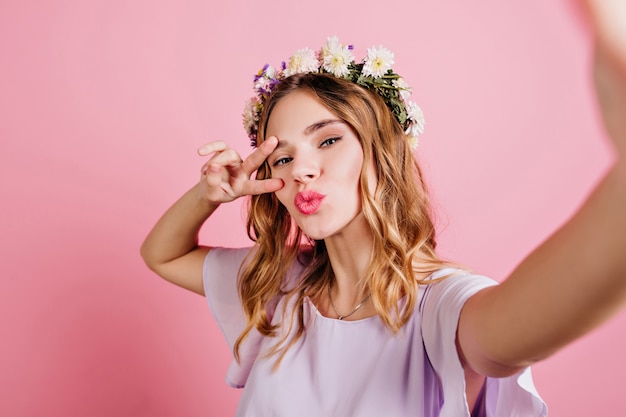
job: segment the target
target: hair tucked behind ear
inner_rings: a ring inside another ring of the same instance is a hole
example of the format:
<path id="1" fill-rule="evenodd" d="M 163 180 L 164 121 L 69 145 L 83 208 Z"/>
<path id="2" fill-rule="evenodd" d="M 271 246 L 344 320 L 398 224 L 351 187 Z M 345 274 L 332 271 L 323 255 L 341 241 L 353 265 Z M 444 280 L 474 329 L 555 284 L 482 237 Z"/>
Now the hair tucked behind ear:
<path id="1" fill-rule="evenodd" d="M 384 324 L 393 332 L 397 332 L 408 320 L 415 306 L 418 295 L 418 285 L 426 283 L 417 278 L 418 274 L 431 273 L 447 264 L 436 255 L 435 229 L 431 217 L 428 196 L 420 168 L 414 158 L 404 132 L 380 96 L 351 82 L 323 74 L 298 74 L 281 81 L 266 104 L 259 123 L 258 144 L 263 142 L 268 119 L 276 103 L 293 91 L 306 91 L 354 129 L 362 145 L 364 161 L 360 176 L 362 210 L 373 235 L 374 244 L 371 261 L 362 283 L 371 291 L 373 305 Z M 258 249 L 240 271 L 239 290 L 248 325 L 235 344 L 235 357 L 239 359 L 239 347 L 251 330 L 256 328 L 263 336 L 278 337 L 278 326 L 271 323 L 269 308 L 278 297 L 286 297 L 292 309 L 285 308 L 282 314 L 280 337 L 268 355 L 279 353 L 276 363 L 277 367 L 287 350 L 305 333 L 303 306 L 306 297 L 317 299 L 332 281 L 333 276 L 324 241 L 311 242 L 312 247 L 302 256 L 302 231 L 295 225 L 286 209 L 273 194 L 264 194 L 251 197 L 247 224 L 249 237 L 258 244 Z M 284 283 L 284 278 L 291 265 L 298 260 L 306 264 L 305 272 L 296 282 Z M 373 195 L 368 179 L 368 168 L 373 163 L 376 173 L 376 185 Z M 258 180 L 270 177 L 270 167 L 265 163 L 257 172 Z M 295 336 L 286 338 L 297 325 Z"/>

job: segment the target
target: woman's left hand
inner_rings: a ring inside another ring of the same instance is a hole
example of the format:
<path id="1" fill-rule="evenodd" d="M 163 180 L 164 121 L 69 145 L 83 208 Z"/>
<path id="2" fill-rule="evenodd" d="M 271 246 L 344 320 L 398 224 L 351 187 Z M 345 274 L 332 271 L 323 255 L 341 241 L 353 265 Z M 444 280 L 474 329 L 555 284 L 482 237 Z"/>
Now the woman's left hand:
<path id="1" fill-rule="evenodd" d="M 622 0 L 584 0 L 583 4 L 587 10 L 595 32 L 596 42 L 594 65 L 594 75 L 595 87 L 599 105 L 603 120 L 608 133 L 615 143 L 619 155 L 622 160 L 626 158 L 626 19 L 626 3 Z"/>
<path id="2" fill-rule="evenodd" d="M 595 87 L 598 103 L 607 132 L 615 144 L 618 155 L 621 160 L 626 160 L 626 71 L 621 71 L 619 64 L 612 52 L 606 49 L 608 45 L 598 42 L 595 53 L 594 64 L 594 79 Z"/>

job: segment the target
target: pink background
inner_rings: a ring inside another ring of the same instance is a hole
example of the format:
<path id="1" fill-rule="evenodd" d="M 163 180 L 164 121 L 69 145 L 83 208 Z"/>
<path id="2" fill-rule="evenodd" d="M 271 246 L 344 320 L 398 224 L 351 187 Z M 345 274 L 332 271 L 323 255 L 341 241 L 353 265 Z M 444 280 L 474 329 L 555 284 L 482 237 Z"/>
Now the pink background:
<path id="1" fill-rule="evenodd" d="M 0 231 L 0 297 L 0 416 L 233 416 L 239 394 L 223 382 L 230 355 L 203 299 L 160 280 L 143 265 L 138 253 L 139 244 L 161 213 L 197 179 L 202 160 L 194 151 L 207 140 L 225 139 L 244 153 L 250 152 L 240 121 L 242 106 L 251 93 L 251 76 L 266 62 L 277 64 L 300 47 L 318 48 L 330 34 L 355 44 L 358 58 L 369 45 L 382 44 L 396 52 L 396 68 L 414 88 L 414 96 L 425 110 L 428 125 L 419 152 L 433 189 L 439 216 L 441 253 L 499 280 L 573 212 L 608 166 L 611 155 L 603 138 L 589 86 L 590 39 L 567 1 L 433 0 L 394 2 L 320 0 L 314 3 L 177 0 L 141 1 L 68 0 L 26 1 L 0 3 Z M 623 390 L 626 313 L 622 313 L 597 330 L 534 368 L 536 383 L 555 416 L 625 415 L 626 401 Z M 206 244 L 246 245 L 240 204 L 222 207 L 205 229 Z"/>

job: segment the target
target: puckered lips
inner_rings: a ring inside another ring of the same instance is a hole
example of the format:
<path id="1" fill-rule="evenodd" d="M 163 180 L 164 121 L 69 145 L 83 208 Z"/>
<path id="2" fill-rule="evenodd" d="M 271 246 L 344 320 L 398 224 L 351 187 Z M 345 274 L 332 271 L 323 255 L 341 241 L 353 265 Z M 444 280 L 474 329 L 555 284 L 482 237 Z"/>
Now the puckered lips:
<path id="1" fill-rule="evenodd" d="M 307 215 L 314 214 L 319 208 L 322 202 L 325 197 L 325 195 L 319 193 L 311 190 L 306 190 L 297 193 L 294 199 L 294 204 L 297 209 L 303 214 Z"/>

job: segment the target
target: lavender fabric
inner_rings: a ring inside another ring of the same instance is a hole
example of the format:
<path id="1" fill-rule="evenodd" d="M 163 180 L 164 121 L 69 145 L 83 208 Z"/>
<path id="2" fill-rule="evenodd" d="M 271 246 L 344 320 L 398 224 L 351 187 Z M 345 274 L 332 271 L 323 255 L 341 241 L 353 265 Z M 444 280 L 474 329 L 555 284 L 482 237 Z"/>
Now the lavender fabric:
<path id="1" fill-rule="evenodd" d="M 433 274 L 433 278 L 453 274 L 441 282 L 421 287 L 417 306 L 408 323 L 394 336 L 376 316 L 356 321 L 341 321 L 322 316 L 311 301 L 305 302 L 304 313 L 307 326 L 306 336 L 288 351 L 277 371 L 272 371 L 274 358 L 264 358 L 263 354 L 275 341 L 253 332 L 242 345 L 240 364 L 233 360 L 225 378 L 232 387 L 244 388 L 236 416 L 312 416 L 388 416 L 455 417 L 470 416 L 465 396 L 464 372 L 456 351 L 455 338 L 459 314 L 464 302 L 480 289 L 497 284 L 492 279 L 452 269 L 443 269 Z M 209 305 L 231 349 L 245 325 L 236 285 L 238 271 L 250 248 L 234 249 L 216 248 L 208 253 L 204 265 L 204 287 Z M 486 378 L 484 414 L 489 417 L 547 416 L 547 407 L 536 392 L 529 368 L 507 379 Z M 269 309 L 272 322 L 277 324 L 284 308 L 291 309 L 282 299 Z M 296 263 L 291 268 L 286 279 L 292 279 L 302 271 L 302 266 Z"/>

